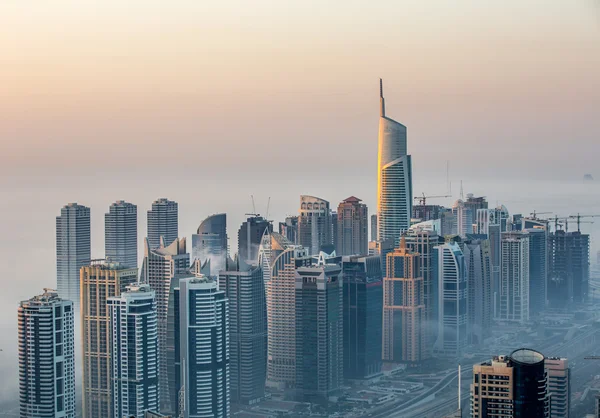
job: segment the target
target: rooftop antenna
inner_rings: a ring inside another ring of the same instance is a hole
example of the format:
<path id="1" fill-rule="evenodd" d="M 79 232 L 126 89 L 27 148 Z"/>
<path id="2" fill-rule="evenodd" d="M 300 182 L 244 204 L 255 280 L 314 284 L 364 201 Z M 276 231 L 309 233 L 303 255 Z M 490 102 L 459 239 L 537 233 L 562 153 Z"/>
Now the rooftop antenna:
<path id="1" fill-rule="evenodd" d="M 383 83 L 381 77 L 380 79 L 380 115 L 381 117 L 385 117 L 385 103 L 383 95 Z"/>
<path id="2" fill-rule="evenodd" d="M 251 195 L 251 197 L 253 208 L 253 213 L 256 214 L 256 210 L 255 203 L 253 195 Z"/>

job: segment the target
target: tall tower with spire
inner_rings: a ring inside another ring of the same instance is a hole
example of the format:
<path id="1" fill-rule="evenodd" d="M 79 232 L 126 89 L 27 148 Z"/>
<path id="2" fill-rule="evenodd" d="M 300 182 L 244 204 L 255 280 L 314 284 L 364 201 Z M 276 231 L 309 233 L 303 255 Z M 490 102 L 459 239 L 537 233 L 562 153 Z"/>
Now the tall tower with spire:
<path id="1" fill-rule="evenodd" d="M 392 238 L 396 248 L 399 244 L 402 232 L 409 230 L 412 211 L 412 175 L 411 156 L 407 154 L 407 127 L 385 116 L 385 100 L 383 96 L 383 84 L 380 78 L 380 110 L 378 144 L 378 191 L 377 202 L 378 228 L 378 240 L 381 241 Z"/>

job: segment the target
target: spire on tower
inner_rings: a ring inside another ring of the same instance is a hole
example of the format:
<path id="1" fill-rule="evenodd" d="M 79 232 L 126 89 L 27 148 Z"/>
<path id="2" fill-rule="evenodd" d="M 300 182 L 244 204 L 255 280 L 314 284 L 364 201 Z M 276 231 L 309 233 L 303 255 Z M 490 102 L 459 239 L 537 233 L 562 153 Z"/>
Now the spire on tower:
<path id="1" fill-rule="evenodd" d="M 383 82 L 381 78 L 380 79 L 380 116 L 383 117 L 385 116 L 385 104 L 383 94 Z"/>

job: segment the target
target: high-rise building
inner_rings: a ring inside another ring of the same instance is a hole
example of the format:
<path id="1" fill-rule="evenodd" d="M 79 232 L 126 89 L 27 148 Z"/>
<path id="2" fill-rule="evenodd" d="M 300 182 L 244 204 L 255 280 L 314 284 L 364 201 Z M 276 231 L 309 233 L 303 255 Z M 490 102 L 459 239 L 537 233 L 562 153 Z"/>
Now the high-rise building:
<path id="1" fill-rule="evenodd" d="M 315 255 L 319 253 L 322 246 L 326 245 L 330 246 L 333 244 L 332 231 L 332 216 L 329 202 L 317 197 L 302 195 L 300 198 L 300 204 L 298 226 L 298 241 L 300 245 L 307 249 L 310 255 Z"/>
<path id="2" fill-rule="evenodd" d="M 465 207 L 468 209 L 471 216 L 469 223 L 472 225 L 476 225 L 477 221 L 477 213 L 479 209 L 488 209 L 488 202 L 484 196 L 479 197 L 475 197 L 472 193 L 468 193 L 467 198 L 464 202 Z M 474 229 L 474 227 L 471 228 Z"/>
<path id="3" fill-rule="evenodd" d="M 206 266 L 210 276 L 217 276 L 220 271 L 226 269 L 226 265 L 228 254 L 228 238 L 226 228 L 226 213 L 222 213 L 212 215 L 203 220 L 197 230 L 197 233 L 192 235 L 192 251 L 191 255 L 193 263 L 198 259 L 201 266 Z"/>
<path id="4" fill-rule="evenodd" d="M 434 315 L 437 319 L 438 328 L 434 351 L 441 356 L 450 357 L 459 357 L 467 344 L 468 293 L 467 284 L 467 277 L 464 256 L 458 244 L 454 242 L 449 242 L 434 248 L 433 267 L 434 272 L 433 295 L 435 302 L 434 307 Z"/>
<path id="5" fill-rule="evenodd" d="M 103 415 L 103 417 L 141 417 L 147 410 L 158 410 L 159 400 L 158 365 L 158 330 L 155 292 L 146 284 L 129 286 L 120 296 L 111 297 L 107 301 L 111 326 L 109 336 L 111 357 L 112 397 L 112 411 L 110 415 Z"/>
<path id="6" fill-rule="evenodd" d="M 547 281 L 547 272 L 548 262 L 547 258 L 548 248 L 548 234 L 545 226 L 522 229 L 529 235 L 529 303 L 530 315 L 536 315 L 542 313 L 546 307 L 547 291 L 546 287 Z"/>
<path id="7" fill-rule="evenodd" d="M 218 285 L 220 290 L 224 292 L 229 304 L 230 364 L 231 401 L 240 404 L 252 404 L 257 402 L 265 396 L 267 344 L 266 301 L 262 270 L 260 266 L 248 266 L 240 260 L 235 270 L 222 271 L 219 275 Z"/>
<path id="8" fill-rule="evenodd" d="M 470 388 L 471 395 L 470 412 L 472 418 L 514 418 L 518 417 L 537 418 L 550 418 L 550 398 L 548 391 L 544 357 L 540 352 L 523 348 L 514 351 L 508 356 L 498 356 L 489 361 L 473 366 L 473 382 Z"/>
<path id="9" fill-rule="evenodd" d="M 380 257 L 382 274 L 384 275 L 386 271 L 387 261 L 387 254 L 394 250 L 394 240 L 390 238 L 390 239 L 383 241 L 370 241 L 368 244 L 368 255 L 375 255 Z"/>
<path id="10" fill-rule="evenodd" d="M 376 214 L 372 214 L 370 218 L 370 241 L 376 241 L 377 239 L 377 216 Z"/>
<path id="11" fill-rule="evenodd" d="M 253 215 L 243 222 L 238 231 L 238 255 L 239 259 L 248 264 L 256 264 L 258 261 L 258 251 L 265 229 L 272 233 L 273 227 L 272 223 L 265 218 L 259 215 Z"/>
<path id="12" fill-rule="evenodd" d="M 222 418 L 230 416 L 229 349 L 229 325 L 228 302 L 223 291 L 218 290 L 216 282 L 204 275 L 193 278 L 186 278 L 179 281 L 181 379 L 184 405 L 182 416 L 186 418 L 194 418 L 207 417 Z"/>
<path id="13" fill-rule="evenodd" d="M 578 232 L 567 232 L 560 230 L 549 235 L 548 260 L 548 299 L 551 307 L 559 308 L 573 302 L 578 303 L 583 302 L 587 296 L 589 280 L 589 252 L 590 240 L 589 235 Z"/>
<path id="14" fill-rule="evenodd" d="M 364 379 L 381 372 L 381 352 L 382 330 L 383 300 L 383 286 L 380 256 L 351 256 L 343 258 L 342 265 L 343 291 L 343 331 L 344 353 L 344 378 L 349 379 Z"/>
<path id="15" fill-rule="evenodd" d="M 133 204 L 125 202 L 121 200 L 114 203 L 109 207 L 109 212 L 105 214 L 105 258 L 110 261 L 119 263 L 130 268 L 138 268 L 138 259 L 137 206 Z"/>
<path id="16" fill-rule="evenodd" d="M 338 264 L 326 264 L 300 267 L 295 271 L 295 330 L 296 334 L 295 355 L 296 387 L 298 399 L 306 401 L 316 400 L 327 401 L 332 394 L 341 387 L 343 380 L 343 292 L 341 280 L 341 270 Z"/>
<path id="17" fill-rule="evenodd" d="M 502 261 L 499 304 L 497 319 L 499 320 L 525 322 L 529 320 L 529 275 L 530 271 L 529 262 L 530 257 L 529 254 L 529 234 L 521 232 L 506 232 L 502 234 Z"/>
<path id="18" fill-rule="evenodd" d="M 165 198 L 160 198 L 152 203 L 152 209 L 147 212 L 147 238 L 150 249 L 154 249 L 160 247 L 160 237 L 163 237 L 163 241 L 168 244 L 178 238 L 178 204 Z"/>
<path id="19" fill-rule="evenodd" d="M 57 287 L 58 293 L 61 298 L 69 300 L 73 302 L 75 311 L 79 311 L 79 300 L 80 296 L 79 279 L 79 273 L 82 266 L 89 264 L 91 256 L 90 208 L 74 203 L 70 203 L 61 209 L 61 215 L 56 218 L 56 244 L 57 266 Z"/>
<path id="20" fill-rule="evenodd" d="M 189 255 L 186 251 L 186 242 L 185 238 L 180 239 L 176 238 L 169 246 L 165 247 L 162 238 L 158 248 L 152 249 L 146 238 L 145 245 L 145 254 L 141 274 L 141 282 L 149 285 L 155 292 L 157 308 L 159 355 L 159 381 L 160 411 L 172 413 L 177 409 L 177 388 L 172 387 L 173 380 L 168 380 L 171 375 L 173 366 L 169 361 L 169 354 L 173 349 L 173 345 L 169 343 L 169 319 L 172 319 L 173 311 L 173 289 L 179 277 L 188 275 L 189 261 Z"/>
<path id="21" fill-rule="evenodd" d="M 287 216 L 284 222 L 279 222 L 279 234 L 285 237 L 290 243 L 294 244 L 298 244 L 298 216 Z"/>
<path id="22" fill-rule="evenodd" d="M 411 156 L 407 154 L 407 127 L 385 116 L 385 105 L 382 82 L 380 78 L 380 110 L 378 144 L 378 195 L 377 202 L 378 230 L 378 241 L 383 241 L 390 238 L 394 240 L 394 249 L 398 246 L 402 232 L 407 231 L 411 225 L 412 207 L 412 175 Z"/>
<path id="23" fill-rule="evenodd" d="M 278 251 L 279 255 L 272 254 L 271 271 L 266 283 L 267 297 L 268 345 L 267 370 L 267 386 L 282 389 L 290 389 L 296 387 L 296 311 L 295 294 L 296 288 L 295 273 L 297 268 L 310 265 L 311 260 L 306 249 L 300 246 L 289 245 Z"/>
<path id="24" fill-rule="evenodd" d="M 421 273 L 419 254 L 412 252 L 406 248 L 406 242 L 403 236 L 399 248 L 387 254 L 387 269 L 384 279 L 383 325 L 382 360 L 390 362 L 419 363 L 427 357 L 425 322 L 426 317 L 424 295 L 424 282 Z"/>
<path id="25" fill-rule="evenodd" d="M 483 343 L 485 338 L 491 335 L 491 330 L 493 314 L 493 307 L 491 275 L 492 270 L 489 239 L 483 240 L 469 240 L 464 242 L 462 247 L 465 263 L 465 269 L 467 276 L 468 302 L 468 314 L 467 318 L 468 326 L 468 340 L 470 344 L 478 345 Z"/>
<path id="26" fill-rule="evenodd" d="M 570 415 L 570 371 L 567 358 L 548 357 L 545 360 L 545 367 L 547 372 L 548 384 L 548 392 L 550 396 L 550 403 L 551 407 L 550 418 L 568 418 Z"/>
<path id="27" fill-rule="evenodd" d="M 421 204 L 419 205 L 414 205 L 412 211 L 413 209 L 412 217 L 422 222 L 432 220 L 440 219 L 443 211 L 443 206 L 437 205 Z"/>
<path id="28" fill-rule="evenodd" d="M 452 231 L 454 234 L 464 238 L 468 234 L 473 234 L 473 216 L 471 208 L 465 204 L 463 200 L 459 199 L 454 203 L 452 208 L 452 212 L 456 220 L 456 224 L 455 225 L 456 229 Z"/>
<path id="29" fill-rule="evenodd" d="M 337 216 L 337 238 L 336 253 L 341 256 L 348 255 L 364 255 L 368 254 L 368 210 L 366 205 L 362 203 L 358 198 L 351 196 L 338 205 Z"/>
<path id="30" fill-rule="evenodd" d="M 113 378 L 110 373 L 111 362 L 110 339 L 110 314 L 107 308 L 107 300 L 124 292 L 128 286 L 138 281 L 138 268 L 128 268 L 123 265 L 102 260 L 95 260 L 89 265 L 81 268 L 80 275 L 81 299 L 80 304 L 81 328 L 82 332 L 83 364 L 82 386 L 83 398 L 83 417 L 88 418 L 102 418 L 110 416 L 113 412 L 111 390 Z"/>
<path id="31" fill-rule="evenodd" d="M 75 418 L 75 375 L 74 352 L 74 310 L 72 301 L 61 299 L 56 291 L 45 289 L 43 294 L 21 302 L 18 309 L 19 381 L 20 417 L 53 418 Z"/>

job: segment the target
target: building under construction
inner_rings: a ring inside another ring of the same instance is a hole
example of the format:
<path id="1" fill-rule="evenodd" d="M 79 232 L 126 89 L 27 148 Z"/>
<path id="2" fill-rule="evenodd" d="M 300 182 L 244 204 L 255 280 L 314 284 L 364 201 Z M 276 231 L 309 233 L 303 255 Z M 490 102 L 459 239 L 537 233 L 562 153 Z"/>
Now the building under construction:
<path id="1" fill-rule="evenodd" d="M 561 229 L 549 235 L 548 246 L 548 286 L 547 291 L 550 308 L 562 308 L 572 302 L 577 303 L 585 301 L 588 293 L 589 271 L 589 235 L 578 232 L 566 232 Z"/>

